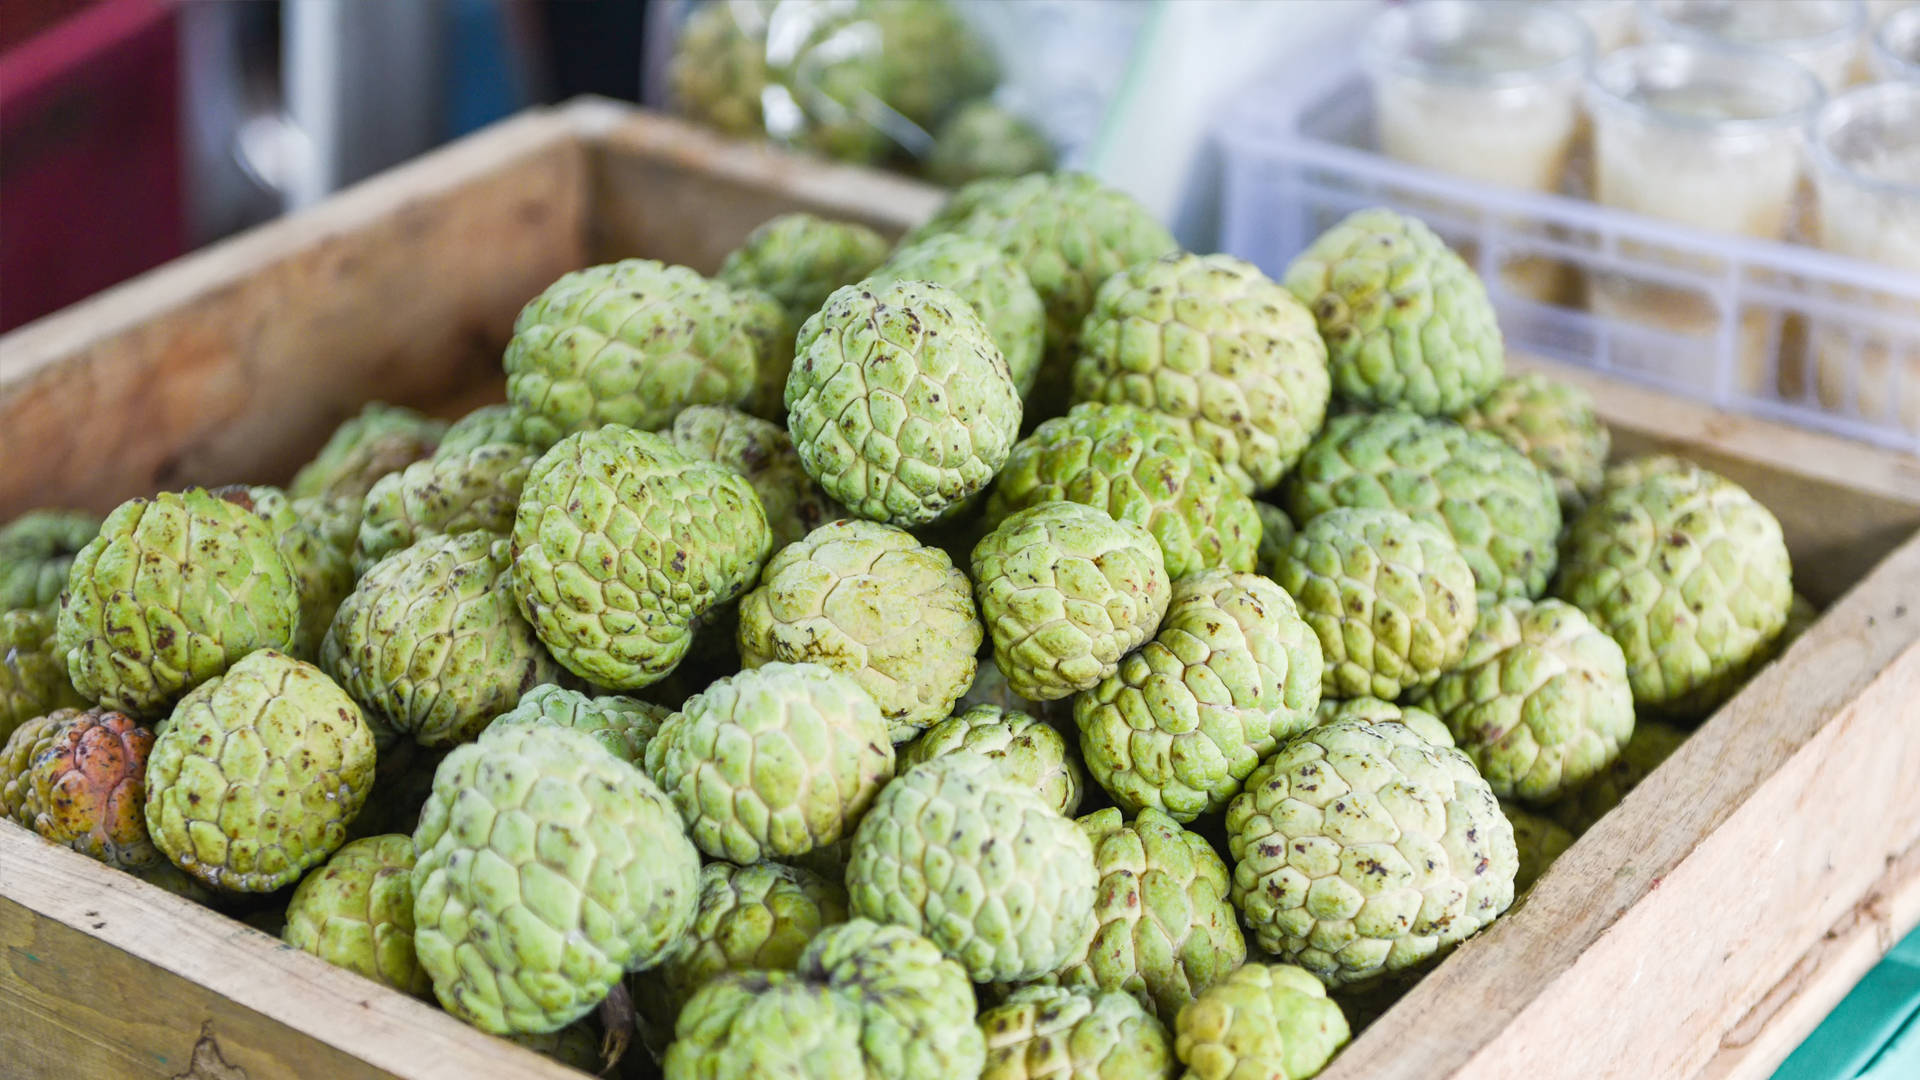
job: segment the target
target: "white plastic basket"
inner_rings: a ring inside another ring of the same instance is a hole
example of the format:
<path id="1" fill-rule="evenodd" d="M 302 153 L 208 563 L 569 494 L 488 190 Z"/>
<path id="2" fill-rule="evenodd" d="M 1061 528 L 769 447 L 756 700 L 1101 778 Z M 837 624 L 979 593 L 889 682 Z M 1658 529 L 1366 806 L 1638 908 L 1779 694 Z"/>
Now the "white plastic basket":
<path id="1" fill-rule="evenodd" d="M 1527 192 L 1447 176 L 1387 158 L 1375 150 L 1372 93 L 1349 53 L 1343 62 L 1244 94 L 1224 113 L 1217 132 L 1225 154 L 1221 249 L 1247 259 L 1275 277 L 1318 234 L 1355 209 L 1383 205 L 1418 216 L 1471 258 L 1489 287 L 1509 348 L 1617 374 L 1726 408 L 1920 453 L 1920 276 L 1790 243 L 1757 241 L 1693 229 L 1565 195 Z M 1705 325 L 1682 332 L 1594 315 L 1578 297 L 1546 302 L 1513 290 L 1501 270 L 1524 258 L 1549 260 L 1576 284 L 1609 273 L 1687 292 L 1707 314 Z"/>

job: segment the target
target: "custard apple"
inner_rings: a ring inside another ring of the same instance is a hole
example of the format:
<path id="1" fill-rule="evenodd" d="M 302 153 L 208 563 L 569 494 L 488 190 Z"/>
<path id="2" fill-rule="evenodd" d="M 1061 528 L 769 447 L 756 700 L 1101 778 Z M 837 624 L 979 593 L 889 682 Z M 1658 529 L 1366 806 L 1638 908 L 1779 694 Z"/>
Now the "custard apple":
<path id="1" fill-rule="evenodd" d="M 748 2 L 705 3 L 695 6 L 679 29 L 668 73 L 675 110 L 734 137 L 764 135 L 762 97 L 769 81 L 765 34 L 775 0 Z"/>
<path id="2" fill-rule="evenodd" d="M 1080 333 L 1078 358 L 1073 369 L 1073 400 L 1132 404 L 1163 415 L 1223 465 L 1231 479 L 1248 494 L 1273 487 L 1304 452 L 1325 419 L 1330 390 L 1326 350 L 1310 314 L 1294 297 L 1250 264 L 1231 256 L 1173 253 L 1117 273 L 1101 286 Z"/>
<path id="3" fill-rule="evenodd" d="M 396 834 L 370 836 L 345 844 L 320 868 L 301 881 L 287 905 L 283 938 L 287 944 L 404 993 L 424 997 L 431 989 L 431 982 L 417 960 L 414 947 L 414 897 L 411 876 L 415 860 L 412 837 Z"/>
<path id="4" fill-rule="evenodd" d="M 448 427 L 447 421 L 429 418 L 407 408 L 374 401 L 343 423 L 334 432 L 315 458 L 296 474 L 286 490 L 289 498 L 330 497 L 362 499 L 379 478 L 433 454 Z"/>
<path id="5" fill-rule="evenodd" d="M 1015 447 L 990 494 L 985 511 L 987 524 L 997 525 L 1015 511 L 1059 499 L 1094 507 L 1116 518 L 1144 526 L 1160 544 L 1167 574 L 1175 580 L 1201 569 L 1216 568 L 1245 572 L 1254 570 L 1261 526 L 1252 500 L 1238 491 L 1216 461 L 1185 438 L 1171 421 L 1132 406 L 1081 404 L 1064 417 L 1047 421 Z"/>
<path id="6" fill-rule="evenodd" d="M 1452 733 L 1443 721 L 1425 709 L 1410 705 L 1403 705 L 1371 697 L 1356 697 L 1341 700 L 1327 699 L 1322 701 L 1315 715 L 1314 726 L 1321 726 L 1342 719 L 1361 719 L 1379 723 L 1398 723 L 1407 727 L 1423 739 L 1438 746 L 1452 747 L 1456 745 Z"/>
<path id="7" fill-rule="evenodd" d="M 66 724 L 82 714 L 79 708 L 66 708 L 28 719 L 17 726 L 0 749 L 0 820 L 10 820 L 30 829 L 40 809 L 34 793 L 30 767 L 41 753 L 54 747 L 56 738 Z"/>
<path id="8" fill-rule="evenodd" d="M 1129 995 L 1113 992 L 1082 994 L 1058 988 L 1032 987 L 1015 992 L 1004 1004 L 982 1012 L 978 1021 L 987 1041 L 987 1064 L 980 1080 L 1167 1080 L 1175 1068 L 1172 1043 L 1165 1026 Z"/>
<path id="9" fill-rule="evenodd" d="M 442 453 L 384 477 L 374 485 L 365 499 L 353 557 L 355 570 L 361 574 L 386 557 L 430 537 L 484 531 L 504 536 L 511 531 L 522 487 L 537 456 L 529 448 L 518 444 L 489 444 L 461 453 Z"/>
<path id="10" fill-rule="evenodd" d="M 214 490 L 212 494 L 254 513 L 270 528 L 276 548 L 292 573 L 299 599 L 300 615 L 290 652 L 301 659 L 314 659 L 340 602 L 352 591 L 357 576 L 352 559 L 352 541 L 335 533 L 328 497 L 312 497 L 291 501 L 281 489 L 267 486 L 232 486 Z"/>
<path id="11" fill-rule="evenodd" d="M 65 655 L 55 645 L 55 614 L 38 608 L 0 612 L 0 744 L 20 724 L 58 709 L 85 706 L 84 702 L 67 677 Z"/>
<path id="12" fill-rule="evenodd" d="M 973 681 L 955 704 L 954 711 L 956 716 L 977 706 L 987 705 L 1008 713 L 1021 713 L 1050 722 L 1066 722 L 1071 720 L 1071 700 L 1037 702 L 1014 693 L 993 659 L 990 655 L 979 660 Z"/>
<path id="13" fill-rule="evenodd" d="M 734 287 L 765 292 L 781 305 L 789 334 L 796 333 L 801 325 L 824 305 L 832 292 L 865 278 L 887 258 L 889 243 L 870 227 L 851 222 L 831 220 L 804 213 L 787 213 L 762 222 L 722 263 L 716 279 Z"/>
<path id="14" fill-rule="evenodd" d="M 1292 601 L 1273 581 L 1254 575 L 1210 569 L 1176 580 L 1171 604 L 1154 640 L 1122 660 L 1117 673 L 1075 699 L 1074 714 L 1084 759 L 1092 776 L 1126 809 L 1156 808 L 1184 823 L 1224 807 L 1259 761 L 1285 740 L 1310 726 L 1321 695 L 1322 649 Z"/>
<path id="15" fill-rule="evenodd" d="M 947 287 L 971 305 L 1005 360 L 1019 396 L 1024 399 L 1032 389 L 1039 370 L 1045 334 L 1045 308 L 1021 266 L 990 242 L 953 234 L 938 234 L 897 250 L 869 279 L 873 287 L 882 287 L 908 280 L 932 282 Z"/>
<path id="16" fill-rule="evenodd" d="M 1256 770 L 1227 811 L 1226 826 L 1234 870 L 1232 898 L 1264 951 L 1303 967 L 1331 987 L 1359 985 L 1433 961 L 1501 915 L 1512 902 L 1518 857 L 1512 828 L 1487 784 L 1462 752 L 1428 743 L 1403 724 L 1344 719 L 1309 731 L 1286 744 Z"/>
<path id="17" fill-rule="evenodd" d="M 668 434 L 675 448 L 687 458 L 715 463 L 745 477 L 759 498 L 772 536 L 772 551 L 777 551 L 839 515 L 839 511 L 806 473 L 791 439 L 784 427 L 724 406 L 690 406 L 677 417 Z"/>
<path id="18" fill-rule="evenodd" d="M 1611 442 L 1609 429 L 1596 413 L 1591 395 L 1582 388 L 1550 379 L 1536 372 L 1505 377 L 1482 401 L 1453 415 L 1467 429 L 1491 432 L 1522 452 L 1553 481 L 1565 515 L 1574 514 L 1599 493 Z"/>
<path id="19" fill-rule="evenodd" d="M 1052 169 L 1055 158 L 1054 149 L 1043 132 L 1019 115 L 986 99 L 970 102 L 958 109 L 940 126 L 922 164 L 922 171 L 931 182 L 955 188 L 987 177 L 1018 177 Z"/>
<path id="20" fill-rule="evenodd" d="M 1308 522 L 1277 569 L 1275 580 L 1293 597 L 1303 618 L 1319 637 L 1324 659 L 1323 691 L 1327 696 L 1397 698 L 1403 691 L 1427 685 L 1461 661 L 1478 612 L 1473 575 L 1468 563 L 1443 530 L 1392 509 L 1333 509 Z"/>
<path id="21" fill-rule="evenodd" d="M 1312 313 L 1329 350 L 1334 394 L 1367 408 L 1406 410 L 1427 415 L 1443 415 L 1469 407 L 1491 392 L 1503 374 L 1504 354 L 1500 329 L 1484 286 L 1472 269 L 1421 221 L 1377 208 L 1355 212 L 1319 237 L 1287 267 L 1283 283 Z"/>
<path id="22" fill-rule="evenodd" d="M 29 512 L 0 528 L 0 610 L 48 607 L 56 603 L 68 580 L 71 566 L 78 553 L 97 535 L 102 522 L 96 515 L 79 511 L 43 510 Z"/>
<path id="23" fill-rule="evenodd" d="M 1572 845 L 1576 838 L 1570 830 L 1557 822 L 1516 805 L 1503 801 L 1500 806 L 1513 828 L 1518 856 L 1518 869 L 1515 881 L 1516 893 L 1523 892 L 1532 886 L 1554 861 Z"/>
<path id="24" fill-rule="evenodd" d="M 121 713 L 95 708 L 68 717 L 48 734 L 28 762 L 22 779 L 30 789 L 21 809 L 31 812 L 31 820 L 22 820 L 45 839 L 122 870 L 138 871 L 164 861 L 151 842 L 145 818 L 146 773 L 154 741 L 154 732 Z"/>
<path id="25" fill-rule="evenodd" d="M 1291 545 L 1292 540 L 1297 531 L 1292 519 L 1279 507 L 1266 502 L 1256 501 L 1254 507 L 1260 522 L 1260 538 L 1257 550 L 1256 565 L 1258 572 L 1269 577 L 1275 576 L 1279 562 Z"/>
<path id="26" fill-rule="evenodd" d="M 646 749 L 672 711 L 661 706 L 618 695 L 589 696 L 578 691 L 552 684 L 534 686 L 523 694 L 515 707 L 494 719 L 493 724 L 526 723 L 545 723 L 582 731 L 590 735 L 613 755 L 637 767 L 643 767 Z"/>
<path id="27" fill-rule="evenodd" d="M 536 454 L 547 447 L 532 442 L 525 432 L 522 414 L 512 406 L 503 403 L 481 407 L 452 422 L 443 435 L 434 454 L 436 458 L 461 455 L 487 445 L 504 444 L 525 446 Z"/>
<path id="28" fill-rule="evenodd" d="M 1007 777 L 1036 791 L 1048 805 L 1067 817 L 1078 809 L 1085 791 L 1084 772 L 1064 737 L 1055 728 L 1025 713 L 985 703 L 968 708 L 932 726 L 900 750 L 898 766 L 900 771 L 957 752 L 972 752 L 995 762 Z"/>
<path id="29" fill-rule="evenodd" d="M 270 892 L 293 882 L 345 843 L 347 829 L 365 800 L 375 777 L 375 739 L 357 704 L 318 668 L 271 650 L 260 650 L 182 698 L 155 741 L 148 763 L 146 822 L 154 843 L 182 870 L 216 888 L 252 893 Z"/>
<path id="30" fill-rule="evenodd" d="M 56 634 L 75 688 L 84 698 L 140 718 L 161 715 L 182 695 L 258 648 L 286 649 L 293 644 L 301 615 L 299 588 L 270 527 L 257 516 L 200 488 L 125 502 L 108 517 L 99 535 L 77 555 L 59 611 Z"/>
<path id="31" fill-rule="evenodd" d="M 1180 1080 L 1304 1080 L 1317 1074 L 1350 1037 L 1349 1026 L 1338 1005 L 1327 997 L 1325 989 L 1302 969 L 1284 964 L 1248 964 L 1202 994 L 1177 1017 L 1175 1049 L 1179 1061 L 1187 1067 Z"/>
<path id="32" fill-rule="evenodd" d="M 1554 819 L 1577 835 L 1585 832 L 1622 801 L 1626 795 L 1678 749 L 1688 736 L 1683 730 L 1654 719 L 1640 718 L 1619 757 L 1588 784 L 1557 802 L 1550 810 Z"/>

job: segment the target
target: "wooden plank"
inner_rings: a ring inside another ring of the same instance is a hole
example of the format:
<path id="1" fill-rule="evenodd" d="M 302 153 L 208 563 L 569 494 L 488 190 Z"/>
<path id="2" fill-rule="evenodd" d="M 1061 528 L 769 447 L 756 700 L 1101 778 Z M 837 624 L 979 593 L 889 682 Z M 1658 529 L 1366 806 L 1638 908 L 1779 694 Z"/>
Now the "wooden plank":
<path id="1" fill-rule="evenodd" d="M 536 112 L 450 146 L 302 212 L 208 249 L 0 338 L 0 426 L 7 468 L 0 469 L 0 521 L 48 501 L 105 510 L 128 497 L 192 483 L 283 480 L 314 451 L 336 424 L 371 397 L 427 406 L 498 370 L 499 354 L 520 306 L 555 277 L 584 260 L 585 153 L 569 123 Z"/>
<path id="2" fill-rule="evenodd" d="M 1427 976 L 1334 1062 L 1326 1080 L 1409 1080 L 1433 1077 L 1521 1080 L 1692 1075 L 1705 1067 L 1722 1040 L 1920 836 L 1920 656 L 1920 538 L 1914 538 L 1880 566 L 1559 860 L 1520 907 Z"/>
<path id="3" fill-rule="evenodd" d="M 38 1080 L 192 1077 L 196 1080 L 295 1080 L 323 1076 L 333 1080 L 564 1080 L 581 1074 L 503 1040 L 488 1036 L 429 1006 L 286 946 L 279 940 L 39 838 L 11 823 L 0 823 L 0 1075 Z"/>

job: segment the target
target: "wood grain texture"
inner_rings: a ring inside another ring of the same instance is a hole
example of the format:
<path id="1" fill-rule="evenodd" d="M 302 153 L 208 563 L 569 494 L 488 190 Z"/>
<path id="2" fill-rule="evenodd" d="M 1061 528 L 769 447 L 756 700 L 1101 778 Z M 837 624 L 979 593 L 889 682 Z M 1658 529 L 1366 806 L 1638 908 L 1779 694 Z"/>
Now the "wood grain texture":
<path id="1" fill-rule="evenodd" d="M 580 1074 L 517 1046 L 485 1035 L 420 1002 L 286 946 L 279 940 L 39 838 L 11 823 L 0 823 L 0 1067 L 7 1080 L 106 1080 L 192 1076 L 195 1057 L 222 1062 L 247 1080 L 406 1078 L 413 1080 L 578 1080 Z M 222 1076 L 204 1067 L 198 1076 Z"/>

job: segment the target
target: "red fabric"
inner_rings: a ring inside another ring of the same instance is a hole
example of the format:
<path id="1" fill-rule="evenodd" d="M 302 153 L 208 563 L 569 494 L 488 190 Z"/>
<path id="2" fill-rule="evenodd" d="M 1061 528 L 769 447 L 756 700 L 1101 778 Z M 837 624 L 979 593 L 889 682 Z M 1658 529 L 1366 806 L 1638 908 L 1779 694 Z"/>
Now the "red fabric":
<path id="1" fill-rule="evenodd" d="M 175 15 L 166 0 L 101 0 L 0 54 L 0 332 L 52 311 L 180 254 L 187 246 L 182 188 Z"/>

